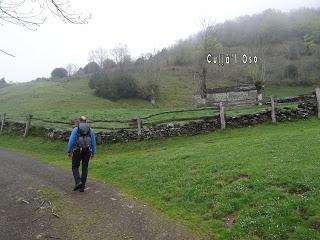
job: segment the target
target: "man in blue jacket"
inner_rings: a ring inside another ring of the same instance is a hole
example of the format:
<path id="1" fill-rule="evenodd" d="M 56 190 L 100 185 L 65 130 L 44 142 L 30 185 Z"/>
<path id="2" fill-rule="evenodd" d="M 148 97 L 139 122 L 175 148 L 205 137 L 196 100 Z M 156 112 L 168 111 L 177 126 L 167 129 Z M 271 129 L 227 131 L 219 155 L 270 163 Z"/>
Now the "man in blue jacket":
<path id="1" fill-rule="evenodd" d="M 68 157 L 72 160 L 72 170 L 75 182 L 75 186 L 73 190 L 75 191 L 79 190 L 80 192 L 84 192 L 86 182 L 87 178 L 88 170 L 89 159 L 93 159 L 95 155 L 96 151 L 96 142 L 94 132 L 92 128 L 87 125 L 86 117 L 81 116 L 79 120 L 79 125 L 73 129 L 69 141 L 67 148 Z M 80 162 L 82 162 L 82 169 L 81 178 L 79 171 Z"/>

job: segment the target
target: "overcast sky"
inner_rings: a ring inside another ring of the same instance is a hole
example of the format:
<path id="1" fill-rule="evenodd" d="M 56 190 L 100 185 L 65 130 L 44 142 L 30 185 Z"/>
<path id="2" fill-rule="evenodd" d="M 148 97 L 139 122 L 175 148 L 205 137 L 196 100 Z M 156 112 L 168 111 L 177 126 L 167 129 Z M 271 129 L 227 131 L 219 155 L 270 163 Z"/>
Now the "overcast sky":
<path id="1" fill-rule="evenodd" d="M 172 45 L 178 40 L 195 33 L 201 28 L 200 20 L 205 17 L 216 23 L 247 14 L 259 13 L 266 9 L 271 8 L 287 11 L 301 7 L 320 7 L 320 0 L 229 0 L 206 0 L 182 1 L 164 0 L 160 1 L 142 0 L 120 0 L 114 1 L 90 0 L 70 0 L 74 10 L 86 14 L 93 14 L 91 19 L 87 25 L 77 25 L 65 24 L 57 18 L 51 17 L 36 31 L 32 31 L 7 23 L 0 25 L 0 48 L 15 54 L 15 59 L 0 53 L 0 78 L 5 77 L 7 81 L 22 82 L 29 81 L 39 77 L 49 77 L 53 67 L 63 67 L 69 63 L 77 64 L 81 68 L 87 63 L 89 51 L 98 47 L 110 49 L 118 43 L 127 43 L 131 55 L 137 59 L 141 54 Z"/>

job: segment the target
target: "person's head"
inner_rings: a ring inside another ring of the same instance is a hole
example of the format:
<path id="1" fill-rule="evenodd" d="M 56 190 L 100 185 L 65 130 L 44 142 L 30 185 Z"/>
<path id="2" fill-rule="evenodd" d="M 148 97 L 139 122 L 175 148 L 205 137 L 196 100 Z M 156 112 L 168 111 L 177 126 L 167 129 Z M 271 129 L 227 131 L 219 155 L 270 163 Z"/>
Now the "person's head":
<path id="1" fill-rule="evenodd" d="M 87 120 L 85 116 L 81 116 L 79 119 L 79 123 L 86 123 Z"/>

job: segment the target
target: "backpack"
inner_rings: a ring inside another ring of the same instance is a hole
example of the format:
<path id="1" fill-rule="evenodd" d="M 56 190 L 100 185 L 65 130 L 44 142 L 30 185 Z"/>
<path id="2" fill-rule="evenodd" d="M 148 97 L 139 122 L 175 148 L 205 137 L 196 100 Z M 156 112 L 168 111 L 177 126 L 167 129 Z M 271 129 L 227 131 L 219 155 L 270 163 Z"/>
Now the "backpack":
<path id="1" fill-rule="evenodd" d="M 82 149 L 87 150 L 91 148 L 91 144 L 90 127 L 86 124 L 80 124 L 78 127 L 78 131 L 77 135 L 76 142 L 77 149 L 84 150 Z"/>

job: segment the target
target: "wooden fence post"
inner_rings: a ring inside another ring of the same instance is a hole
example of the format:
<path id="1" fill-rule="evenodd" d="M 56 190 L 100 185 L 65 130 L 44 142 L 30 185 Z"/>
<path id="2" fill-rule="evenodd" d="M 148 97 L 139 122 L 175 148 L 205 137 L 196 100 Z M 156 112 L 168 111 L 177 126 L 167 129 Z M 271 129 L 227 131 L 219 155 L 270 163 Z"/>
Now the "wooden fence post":
<path id="1" fill-rule="evenodd" d="M 271 105 L 272 111 L 271 109 L 271 114 L 272 122 L 275 123 L 276 123 L 276 119 L 275 108 L 275 103 L 274 98 L 272 95 L 270 98 Z"/>
<path id="2" fill-rule="evenodd" d="M 317 115 L 320 120 L 320 88 L 316 88 L 316 92 L 317 106 L 318 113 L 317 114 Z"/>
<path id="3" fill-rule="evenodd" d="M 142 122 L 140 116 L 137 117 L 137 121 L 138 135 L 139 139 L 140 137 L 142 132 L 141 128 L 142 130 Z"/>
<path id="4" fill-rule="evenodd" d="M 1 120 L 0 134 L 1 135 L 3 131 L 4 125 L 5 123 L 6 113 L 4 113 Z"/>
<path id="5" fill-rule="evenodd" d="M 25 130 L 23 137 L 26 137 L 28 134 L 31 124 L 32 115 L 30 113 L 27 117 L 26 121 L 26 125 Z"/>
<path id="6" fill-rule="evenodd" d="M 220 109 L 220 115 L 221 129 L 225 129 L 226 128 L 225 117 L 224 110 L 224 106 L 222 102 L 221 101 L 219 105 Z"/>

